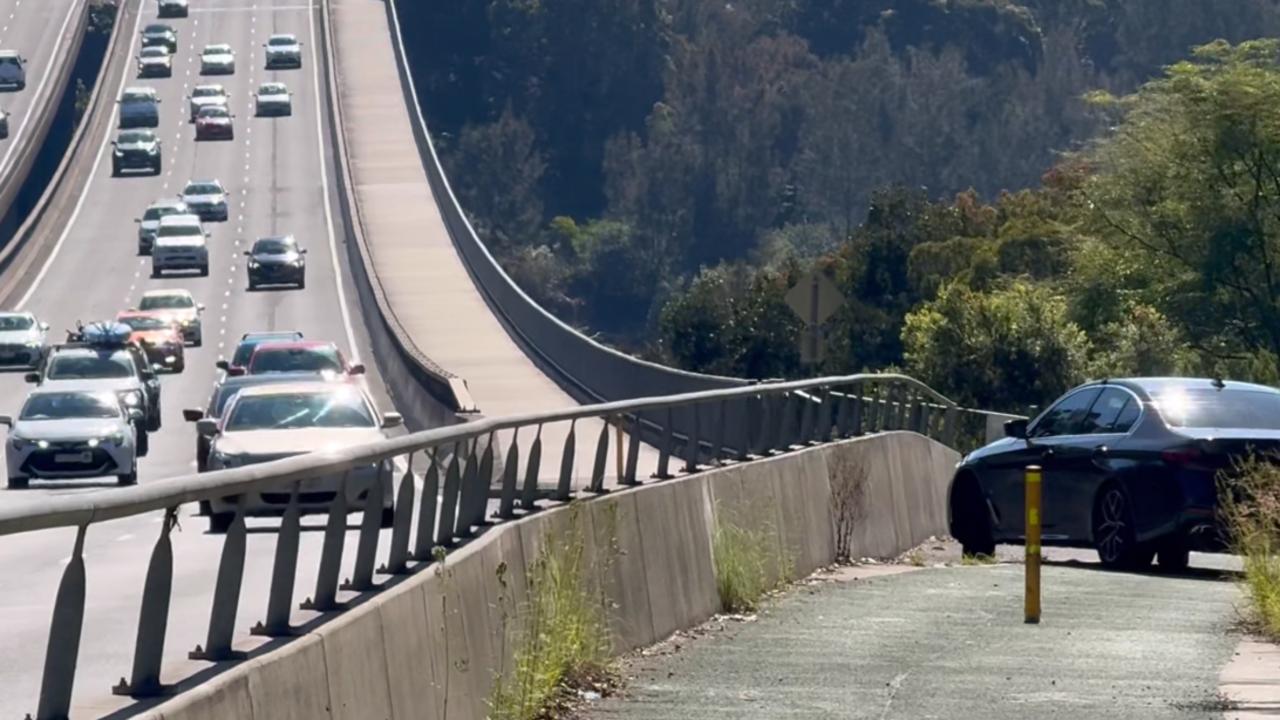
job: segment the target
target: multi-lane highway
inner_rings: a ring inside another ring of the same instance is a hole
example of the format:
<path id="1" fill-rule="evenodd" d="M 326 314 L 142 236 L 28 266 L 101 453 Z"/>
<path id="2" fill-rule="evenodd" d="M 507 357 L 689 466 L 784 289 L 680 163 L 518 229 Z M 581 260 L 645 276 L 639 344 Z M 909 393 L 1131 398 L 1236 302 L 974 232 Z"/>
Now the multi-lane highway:
<path id="1" fill-rule="evenodd" d="M 163 169 L 159 176 L 112 177 L 110 152 L 116 129 L 94 139 L 98 161 L 56 245 L 19 296 L 14 309 L 28 309 L 52 325 L 54 340 L 78 320 L 109 318 L 134 304 L 146 289 L 186 288 L 205 306 L 203 348 L 188 348 L 186 372 L 162 378 L 163 428 L 152 436 L 150 455 L 140 461 L 140 484 L 194 472 L 194 431 L 182 421 L 181 408 L 204 405 L 215 380 L 214 360 L 229 353 L 242 333 L 253 330 L 298 329 L 309 338 L 335 340 L 349 356 L 361 358 L 364 341 L 353 306 L 331 191 L 333 167 L 324 127 L 326 102 L 319 71 L 318 5 L 307 0 L 206 0 L 194 3 L 189 18 L 163 21 L 176 27 L 179 42 L 172 79 L 137 80 L 132 69 L 111 94 L 133 85 L 155 86 L 161 98 Z M 104 698 L 111 683 L 128 672 L 144 574 L 160 525 L 159 515 L 92 526 L 87 543 L 88 601 L 76 694 L 78 704 Z M 45 532 L 6 538 L 0 547 L 0 629 L 8 647 L 23 651 L 0 656 L 0 716 L 15 717 L 34 709 L 54 593 L 73 541 L 69 532 Z M 150 258 L 136 255 L 136 219 L 150 201 L 176 195 L 189 179 L 220 179 L 230 192 L 230 217 L 226 223 L 211 223 L 209 276 L 150 278 Z M 184 507 L 181 530 L 174 534 L 175 580 L 166 657 L 176 661 L 204 637 L 221 539 L 206 533 L 206 523 Z M 308 251 L 306 290 L 248 290 L 242 253 L 257 236 L 292 233 Z M 195 84 L 218 81 L 228 89 L 235 118 L 235 140 L 195 143 L 185 98 Z M 251 533 L 239 627 L 246 629 L 264 612 L 276 520 L 251 522 L 264 532 Z M 265 71 L 262 46 L 270 34 L 293 32 L 303 41 L 304 67 L 300 70 Z M 268 79 L 286 82 L 294 95 L 293 117 L 255 118 L 252 102 L 254 88 Z M 238 57 L 235 75 L 201 78 L 198 53 L 207 43 L 232 43 Z M 296 595 L 299 601 L 311 593 L 321 534 L 304 533 Z M 0 501 L 107 487 L 111 482 L 34 483 L 28 491 L 0 491 Z M 0 374 L 0 413 L 15 413 L 28 390 L 21 373 Z M 371 361 L 370 392 L 385 411 L 391 409 Z M 155 22 L 155 3 L 148 0 L 137 24 Z M 124 29 L 136 55 L 140 26 Z"/>
<path id="2" fill-rule="evenodd" d="M 52 87 L 60 73 L 56 61 L 62 59 L 74 63 L 75 57 L 67 57 L 66 51 L 75 38 L 74 29 L 78 15 L 83 12 L 84 0 L 0 0 L 0 50 L 13 50 L 26 59 L 26 88 L 19 90 L 8 88 L 0 90 L 0 110 L 9 113 L 9 138 L 0 141 L 0 180 L 7 180 L 15 164 L 19 148 L 41 129 L 37 122 L 32 122 L 33 115 L 42 115 L 46 104 L 57 104 L 63 88 Z"/>

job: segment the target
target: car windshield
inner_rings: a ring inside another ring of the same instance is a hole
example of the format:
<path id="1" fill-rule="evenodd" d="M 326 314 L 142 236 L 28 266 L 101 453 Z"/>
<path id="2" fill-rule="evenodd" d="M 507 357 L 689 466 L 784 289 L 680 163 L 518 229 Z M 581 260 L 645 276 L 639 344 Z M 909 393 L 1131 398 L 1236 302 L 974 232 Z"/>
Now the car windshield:
<path id="1" fill-rule="evenodd" d="M 52 380 L 126 378 L 134 376 L 134 367 L 131 359 L 125 350 L 109 354 L 81 355 L 55 355 L 49 364 L 47 377 Z"/>
<path id="2" fill-rule="evenodd" d="M 252 355 L 251 371 L 255 374 L 277 372 L 322 372 L 329 371 L 338 372 L 342 371 L 342 364 L 335 347 L 315 347 L 313 348 L 267 348 L 259 350 Z"/>
<path id="3" fill-rule="evenodd" d="M 190 296 L 178 294 L 171 295 L 155 295 L 143 296 L 139 307 L 143 310 L 170 309 L 189 309 L 195 306 L 194 300 Z"/>
<path id="4" fill-rule="evenodd" d="M 224 429 L 230 431 L 283 430 L 306 428 L 370 428 L 378 426 L 361 395 L 348 389 L 329 392 L 300 392 L 241 397 L 232 408 Z"/>
<path id="5" fill-rule="evenodd" d="M 128 316 L 119 318 L 118 321 L 129 326 L 135 330 L 160 330 L 169 329 L 172 327 L 171 323 L 161 318 L 145 316 Z"/>
<path id="6" fill-rule="evenodd" d="M 137 102 L 154 102 L 156 98 L 155 94 L 142 90 L 131 90 L 125 92 L 122 97 L 122 102 L 128 103 Z"/>
<path id="7" fill-rule="evenodd" d="M 34 321 L 31 317 L 22 315 L 0 315 L 0 331 L 18 331 L 31 329 L 34 325 Z"/>
<path id="8" fill-rule="evenodd" d="M 118 142 L 122 144 L 140 144 L 149 143 L 154 141 L 154 134 L 149 131 L 142 131 L 135 130 L 122 132 L 119 136 Z"/>
<path id="9" fill-rule="evenodd" d="M 258 239 L 254 244 L 251 252 L 254 254 L 286 254 L 296 251 L 296 242 L 291 239 L 273 238 Z"/>
<path id="10" fill-rule="evenodd" d="M 1193 428 L 1219 428 L 1280 430 L 1280 393 L 1236 388 L 1217 389 L 1201 388 L 1172 388 L 1153 395 L 1153 403 L 1166 423 L 1172 427 Z"/>
<path id="11" fill-rule="evenodd" d="M 29 397 L 22 409 L 20 415 L 20 420 L 49 420 L 83 418 L 105 419 L 120 417 L 119 401 L 108 393 L 68 392 L 69 393 L 37 393 Z"/>
<path id="12" fill-rule="evenodd" d="M 203 51 L 203 55 L 207 56 L 228 55 L 232 53 L 230 46 L 224 45 L 207 46 Z"/>
<path id="13" fill-rule="evenodd" d="M 220 97 L 226 94 L 222 87 L 199 86 L 192 91 L 192 97 Z"/>
<path id="14" fill-rule="evenodd" d="M 151 206 L 144 212 L 143 220 L 157 220 L 168 215 L 181 214 L 182 209 L 172 205 L 162 205 L 158 206 Z"/>
<path id="15" fill-rule="evenodd" d="M 169 53 L 163 46 L 153 46 L 152 47 L 144 48 L 141 53 L 142 57 L 150 58 L 159 57 L 168 57 Z"/>
<path id="16" fill-rule="evenodd" d="M 211 183 L 191 183 L 184 189 L 184 194 L 189 195 L 213 195 L 220 194 L 222 191 L 218 185 Z"/>
<path id="17" fill-rule="evenodd" d="M 288 46 L 295 45 L 297 42 L 295 38 L 291 36 L 273 36 L 268 41 L 270 46 Z"/>
<path id="18" fill-rule="evenodd" d="M 278 95 L 287 93 L 286 87 L 282 84 L 274 83 L 272 84 L 265 84 L 260 87 L 259 94 L 266 95 Z"/>
<path id="19" fill-rule="evenodd" d="M 199 225 L 192 223 L 179 223 L 173 224 L 161 225 L 157 232 L 157 236 L 161 238 L 182 237 L 203 237 L 203 231 Z M 148 307 L 144 304 L 141 309 L 154 309 Z"/>
<path id="20" fill-rule="evenodd" d="M 144 34 L 154 35 L 155 34 L 164 34 L 169 32 L 172 30 L 169 26 L 161 24 L 152 24 L 145 27 Z"/>
<path id="21" fill-rule="evenodd" d="M 204 118 L 225 118 L 229 117 L 229 111 L 223 106 L 216 105 L 214 106 L 206 106 L 200 110 L 199 117 Z"/>

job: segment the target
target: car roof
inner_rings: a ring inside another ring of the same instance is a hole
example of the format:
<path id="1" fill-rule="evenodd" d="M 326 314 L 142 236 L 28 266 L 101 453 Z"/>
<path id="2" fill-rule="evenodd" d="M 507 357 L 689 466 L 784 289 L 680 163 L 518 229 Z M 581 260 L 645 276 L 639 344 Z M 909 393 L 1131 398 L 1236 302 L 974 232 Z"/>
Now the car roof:
<path id="1" fill-rule="evenodd" d="M 25 317 L 34 319 L 35 317 L 33 313 L 28 311 L 0 311 L 0 317 Z"/>
<path id="2" fill-rule="evenodd" d="M 296 40 L 296 34 L 292 33 L 277 33 L 270 35 L 269 39 L 279 39 L 284 38 Z"/>
<path id="3" fill-rule="evenodd" d="M 283 330 L 281 331 L 254 331 L 244 333 L 241 338 L 241 342 L 252 340 L 265 340 L 275 338 L 303 339 L 301 331 L 293 330 Z"/>
<path id="4" fill-rule="evenodd" d="M 147 209 L 167 207 L 185 207 L 186 205 L 184 201 L 177 199 L 164 198 L 152 202 Z"/>
<path id="5" fill-rule="evenodd" d="M 71 355 L 88 356 L 113 355 L 119 352 L 128 352 L 130 348 L 135 347 L 132 343 L 117 345 L 91 346 L 79 343 L 74 343 L 56 346 L 52 350 L 54 355 L 60 355 L 64 354 Z"/>
<path id="6" fill-rule="evenodd" d="M 275 241 L 296 242 L 295 236 L 291 234 L 284 235 L 280 235 L 259 237 L 255 241 L 255 243 L 265 241 Z"/>
<path id="7" fill-rule="evenodd" d="M 146 25 L 143 32 L 160 31 L 160 30 L 174 32 L 174 30 L 172 26 L 162 23 L 152 23 L 147 25 Z"/>
<path id="8" fill-rule="evenodd" d="M 141 317 L 163 319 L 166 313 L 154 310 L 146 310 L 133 309 L 124 311 L 117 314 L 117 319 Z"/>
<path id="9" fill-rule="evenodd" d="M 204 90 L 212 90 L 221 91 L 222 93 L 226 93 L 226 89 L 222 84 L 214 83 L 209 83 L 205 84 L 199 84 L 193 87 L 193 91 Z"/>
<path id="10" fill-rule="evenodd" d="M 240 391 L 240 398 L 279 395 L 309 393 L 317 394 L 324 393 L 348 393 L 358 395 L 364 398 L 364 392 L 356 386 L 350 384 L 311 380 L 291 380 L 293 381 L 265 384 L 246 388 Z"/>
<path id="11" fill-rule="evenodd" d="M 38 395 L 79 393 L 88 394 L 99 394 L 116 398 L 118 403 L 118 397 L 110 390 L 102 389 L 100 380 L 92 379 L 79 379 L 59 381 L 54 385 L 43 385 L 33 388 L 28 397 Z"/>
<path id="12" fill-rule="evenodd" d="M 193 185 L 208 184 L 218 185 L 216 186 L 223 187 L 220 181 L 216 179 L 191 179 L 186 183 L 186 187 L 189 187 Z"/>
<path id="13" fill-rule="evenodd" d="M 156 290 L 150 290 L 143 293 L 142 298 L 155 297 L 181 296 L 190 298 L 194 296 L 189 291 L 184 289 L 160 289 Z"/>
<path id="14" fill-rule="evenodd" d="M 158 95 L 158 92 L 156 88 L 149 86 L 129 86 L 124 89 L 122 95 L 135 94 L 139 94 Z"/>
<path id="15" fill-rule="evenodd" d="M 1111 378 L 1085 384 L 1079 388 L 1113 385 L 1120 386 L 1136 392 L 1149 400 L 1151 396 L 1166 393 L 1174 389 L 1225 389 L 1280 394 L 1280 390 L 1269 386 L 1245 382 L 1208 378 L 1163 376 L 1153 377 Z"/>
<path id="16" fill-rule="evenodd" d="M 259 344 L 254 353 L 272 350 L 302 350 L 325 349 L 331 348 L 337 349 L 336 343 L 330 341 L 310 340 L 288 340 L 284 341 L 270 341 Z"/>
<path id="17" fill-rule="evenodd" d="M 215 43 L 213 44 L 209 44 L 204 47 L 204 52 L 231 52 L 232 49 L 230 44 L 224 43 Z"/>
<path id="18" fill-rule="evenodd" d="M 187 225 L 194 226 L 201 226 L 201 222 L 198 216 L 190 213 L 179 213 L 165 216 L 160 219 L 161 226 Z M 168 294 L 170 291 L 148 291 L 158 294 Z"/>
<path id="19" fill-rule="evenodd" d="M 0 50 L 0 57 L 7 57 L 5 58 L 14 57 L 18 57 L 20 53 L 16 50 Z"/>

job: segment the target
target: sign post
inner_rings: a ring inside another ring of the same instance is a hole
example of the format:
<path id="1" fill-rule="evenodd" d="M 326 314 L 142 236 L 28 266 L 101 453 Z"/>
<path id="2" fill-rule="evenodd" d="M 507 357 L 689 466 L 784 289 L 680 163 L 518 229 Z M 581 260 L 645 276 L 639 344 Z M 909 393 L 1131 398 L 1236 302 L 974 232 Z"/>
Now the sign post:
<path id="1" fill-rule="evenodd" d="M 1028 624 L 1039 624 L 1041 615 L 1041 500 L 1042 474 L 1040 466 L 1028 466 L 1025 473 L 1025 508 L 1026 512 L 1025 535 L 1025 621 Z"/>
<path id="2" fill-rule="evenodd" d="M 822 361 L 825 355 L 825 344 L 823 340 L 823 324 L 844 305 L 844 297 L 835 284 L 824 274 L 815 269 L 800 279 L 798 283 L 787 292 L 785 299 L 788 305 L 806 324 L 806 331 L 800 342 L 801 361 L 808 365 L 814 365 Z"/>

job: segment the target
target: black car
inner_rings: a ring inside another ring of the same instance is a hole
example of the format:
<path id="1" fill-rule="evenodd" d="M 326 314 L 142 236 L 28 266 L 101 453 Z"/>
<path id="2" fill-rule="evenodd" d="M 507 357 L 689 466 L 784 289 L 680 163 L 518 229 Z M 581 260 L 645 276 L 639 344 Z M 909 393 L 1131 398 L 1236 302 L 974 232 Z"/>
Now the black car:
<path id="1" fill-rule="evenodd" d="M 300 289 L 305 288 L 305 258 L 306 250 L 298 247 L 296 240 L 293 236 L 278 236 L 258 239 L 250 250 L 244 252 L 248 257 L 248 286 L 251 291 L 262 285 L 295 285 Z"/>
<path id="2" fill-rule="evenodd" d="M 158 17 L 165 18 L 184 18 L 189 16 L 189 4 L 187 0 L 158 0 Z"/>
<path id="3" fill-rule="evenodd" d="M 161 143 L 153 131 L 132 129 L 121 132 L 113 142 L 112 165 L 112 172 L 114 176 L 122 175 L 125 171 L 142 170 L 158 175 L 162 169 Z"/>
<path id="4" fill-rule="evenodd" d="M 1073 389 L 1033 421 L 1015 420 L 1005 424 L 1006 437 L 966 456 L 958 467 L 949 492 L 950 529 L 968 554 L 991 554 L 997 542 L 1021 543 L 1024 539 L 1025 468 L 1034 464 L 1042 467 L 1042 541 L 1044 545 L 1093 546 L 1105 566 L 1132 569 L 1148 566 L 1157 555 L 1161 566 L 1176 569 L 1187 565 L 1189 550 L 1222 550 L 1225 540 L 1216 516 L 1216 480 L 1242 456 L 1280 449 L 1280 391 L 1265 386 L 1217 380 L 1180 378 L 1137 378 L 1096 382 Z"/>
<path id="5" fill-rule="evenodd" d="M 146 25 L 142 31 L 142 47 L 161 46 L 167 48 L 171 54 L 176 54 L 178 45 L 176 32 L 171 26 L 160 23 Z"/>

